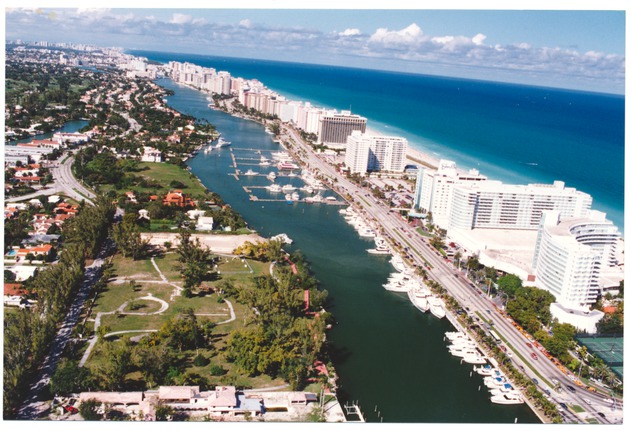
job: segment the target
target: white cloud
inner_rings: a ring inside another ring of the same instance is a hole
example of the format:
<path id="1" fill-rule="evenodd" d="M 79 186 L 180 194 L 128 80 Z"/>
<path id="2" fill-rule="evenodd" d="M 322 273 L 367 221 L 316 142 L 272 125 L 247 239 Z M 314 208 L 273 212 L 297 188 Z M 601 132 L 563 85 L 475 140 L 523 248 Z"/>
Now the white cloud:
<path id="1" fill-rule="evenodd" d="M 176 13 L 174 13 L 170 21 L 171 24 L 187 24 L 192 22 L 193 18 L 191 15 Z"/>
<path id="2" fill-rule="evenodd" d="M 417 24 L 413 23 L 400 31 L 391 31 L 385 28 L 379 28 L 369 39 L 369 43 L 375 45 L 380 45 L 384 47 L 392 47 L 399 46 L 414 45 L 423 41 L 423 31 Z"/>
<path id="3" fill-rule="evenodd" d="M 356 36 L 361 35 L 361 31 L 359 29 L 355 28 L 348 28 L 338 34 L 341 36 Z"/>
<path id="4" fill-rule="evenodd" d="M 251 28 L 253 27 L 252 22 L 250 19 L 244 19 L 239 22 L 239 24 L 240 26 L 246 28 Z"/>
<path id="5" fill-rule="evenodd" d="M 479 33 L 472 38 L 472 42 L 476 45 L 483 45 L 483 43 L 487 37 L 483 34 Z"/>

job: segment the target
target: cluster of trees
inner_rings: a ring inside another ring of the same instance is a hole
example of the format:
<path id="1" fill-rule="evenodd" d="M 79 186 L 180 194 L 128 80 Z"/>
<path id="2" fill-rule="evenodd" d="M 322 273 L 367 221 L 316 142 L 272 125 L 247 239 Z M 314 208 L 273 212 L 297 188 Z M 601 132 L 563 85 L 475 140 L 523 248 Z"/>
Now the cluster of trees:
<path id="1" fill-rule="evenodd" d="M 195 373 L 186 371 L 190 366 L 190 359 L 198 349 L 211 349 L 212 324 L 206 321 L 199 321 L 191 309 L 185 309 L 164 323 L 158 331 L 142 338 L 136 345 L 127 339 L 99 338 L 98 350 L 99 364 L 91 368 L 79 367 L 76 360 L 66 358 L 61 361 L 51 378 L 51 393 L 67 394 L 91 390 L 118 391 L 131 390 L 144 390 L 163 385 L 201 385 L 205 390 L 209 386 L 206 380 Z M 132 379 L 130 374 L 138 372 L 142 377 L 142 383 Z M 108 332 L 108 328 L 104 328 L 100 333 Z"/>
<path id="2" fill-rule="evenodd" d="M 200 286 L 203 281 L 208 279 L 212 274 L 212 270 L 214 262 L 210 249 L 200 244 L 199 237 L 194 241 L 190 240 L 191 233 L 186 230 L 180 230 L 179 241 L 177 252 L 179 256 L 180 268 L 184 282 L 182 295 L 189 298 L 192 294 L 192 290 Z"/>
<path id="3" fill-rule="evenodd" d="M 137 215 L 133 213 L 125 213 L 121 221 L 113 225 L 111 235 L 118 249 L 124 257 L 130 257 L 134 260 L 140 259 L 144 257 L 148 247 L 149 241 L 142 239 L 137 222 Z"/>
<path id="4" fill-rule="evenodd" d="M 65 240 L 58 262 L 45 268 L 24 284 L 24 288 L 37 302 L 36 307 L 5 314 L 4 327 L 4 379 L 3 412 L 5 418 L 14 418 L 18 408 L 26 395 L 37 370 L 48 352 L 58 326 L 65 316 L 83 280 L 85 259 L 89 257 L 94 257 L 106 238 L 109 225 L 112 221 L 114 212 L 112 204 L 103 198 L 95 200 L 95 206 L 83 206 L 77 215 L 64 225 L 63 233 Z"/>
<path id="5" fill-rule="evenodd" d="M 281 378 L 290 383 L 293 390 L 299 390 L 303 388 L 316 360 L 326 361 L 325 340 L 325 329 L 331 318 L 330 313 L 322 312 L 311 315 L 306 309 L 304 289 L 308 289 L 310 296 L 310 309 L 320 310 L 327 297 L 327 291 L 320 291 L 313 287 L 317 284 L 303 269 L 296 274 L 289 270 L 277 268 L 274 272 L 275 277 L 268 275 L 255 277 L 253 285 L 236 286 L 225 284 L 225 295 L 235 297 L 238 302 L 245 304 L 254 310 L 255 318 L 243 328 L 235 330 L 229 335 L 224 355 L 225 359 L 233 363 L 238 371 L 251 376 L 262 374 Z M 295 262 L 300 262 L 300 258 L 295 258 Z"/>
<path id="6" fill-rule="evenodd" d="M 278 261 L 283 257 L 284 253 L 282 249 L 282 242 L 279 240 L 269 240 L 267 241 L 257 241 L 255 244 L 250 241 L 245 242 L 234 250 L 234 254 L 265 262 L 272 261 Z"/>

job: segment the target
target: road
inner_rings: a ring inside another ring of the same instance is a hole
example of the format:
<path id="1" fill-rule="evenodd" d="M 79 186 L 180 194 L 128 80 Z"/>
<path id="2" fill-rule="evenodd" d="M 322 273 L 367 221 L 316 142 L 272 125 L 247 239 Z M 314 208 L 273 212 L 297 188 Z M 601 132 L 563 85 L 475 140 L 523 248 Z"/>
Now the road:
<path id="1" fill-rule="evenodd" d="M 52 344 L 50 351 L 39 370 L 39 374 L 37 379 L 30 389 L 30 396 L 26 399 L 25 403 L 18 413 L 17 419 L 22 420 L 33 420 L 39 418 L 46 413 L 49 407 L 46 398 L 42 399 L 43 395 L 47 395 L 45 389 L 48 384 L 66 345 L 70 339 L 71 334 L 73 329 L 76 325 L 81 314 L 85 302 L 88 298 L 94 284 L 98 279 L 100 275 L 100 269 L 104 262 L 104 258 L 110 253 L 113 248 L 113 242 L 107 241 L 92 264 L 86 268 L 82 284 L 69 311 L 64 320 Z"/>
<path id="2" fill-rule="evenodd" d="M 79 201 L 85 200 L 90 201 L 96 195 L 84 187 L 72 174 L 71 167 L 75 157 L 71 151 L 61 157 L 66 157 L 61 161 L 55 161 L 49 166 L 54 182 L 46 188 L 27 195 L 13 197 L 5 199 L 6 202 L 16 202 L 28 200 L 43 195 L 64 194 L 70 198 Z"/>
<path id="3" fill-rule="evenodd" d="M 426 267 L 425 262 L 432 268 L 428 272 L 429 277 L 439 283 L 472 315 L 483 316 L 487 320 L 493 322 L 493 328 L 511 349 L 512 360 L 526 376 L 537 379 L 541 385 L 541 390 L 549 388 L 552 399 L 557 403 L 561 402 L 570 405 L 579 405 L 592 417 L 602 423 L 621 423 L 623 412 L 619 400 L 615 400 L 615 406 L 605 401 L 608 396 L 592 392 L 574 383 L 575 377 L 564 373 L 540 351 L 534 351 L 535 347 L 526 336 L 517 329 L 508 318 L 499 312 L 494 303 L 467 279 L 465 273 L 457 269 L 429 244 L 428 240 L 411 228 L 403 218 L 373 196 L 370 191 L 356 185 L 337 172 L 333 166 L 318 157 L 308 144 L 304 143 L 297 132 L 290 128 L 286 128 L 282 131 L 296 144 L 293 150 L 294 156 L 298 155 L 311 171 L 317 170 L 330 179 L 336 191 L 345 196 L 351 196 L 356 202 L 361 204 L 363 217 L 373 225 L 380 227 L 380 234 L 391 242 L 396 241 L 406 250 L 412 265 Z M 566 422 L 584 422 L 584 414 L 578 417 L 569 411 L 563 411 Z M 554 385 L 552 379 L 556 379 L 561 385 Z M 531 353 L 536 353 L 537 359 L 533 359 Z M 606 416 L 602 418 L 599 412 Z"/>

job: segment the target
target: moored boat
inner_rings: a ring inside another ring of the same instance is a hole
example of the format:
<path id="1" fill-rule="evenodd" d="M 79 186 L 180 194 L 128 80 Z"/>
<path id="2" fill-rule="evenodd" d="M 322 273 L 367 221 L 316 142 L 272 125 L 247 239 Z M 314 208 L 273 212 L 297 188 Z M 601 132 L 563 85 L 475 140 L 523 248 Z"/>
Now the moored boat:
<path id="1" fill-rule="evenodd" d="M 436 317 L 441 319 L 445 317 L 446 313 L 444 302 L 439 298 L 431 295 L 428 299 L 430 312 Z"/>

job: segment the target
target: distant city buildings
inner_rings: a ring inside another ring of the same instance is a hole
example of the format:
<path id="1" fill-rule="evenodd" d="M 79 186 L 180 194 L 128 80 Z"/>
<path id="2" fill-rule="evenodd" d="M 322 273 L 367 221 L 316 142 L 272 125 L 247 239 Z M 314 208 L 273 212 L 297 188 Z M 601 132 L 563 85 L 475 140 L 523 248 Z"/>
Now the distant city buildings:
<path id="1" fill-rule="evenodd" d="M 357 130 L 352 132 L 347 139 L 347 143 L 345 157 L 345 164 L 352 173 L 357 173 L 364 174 L 370 171 L 381 171 L 402 172 L 406 164 L 407 144 L 407 140 L 401 137 L 379 136 L 363 133 Z"/>

